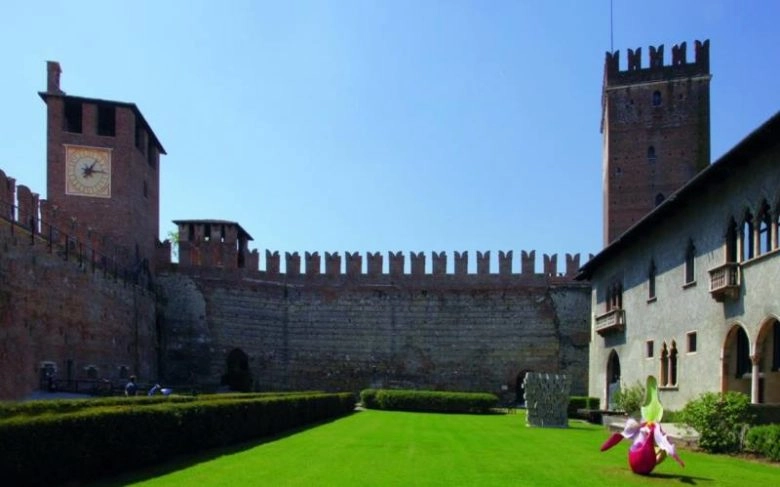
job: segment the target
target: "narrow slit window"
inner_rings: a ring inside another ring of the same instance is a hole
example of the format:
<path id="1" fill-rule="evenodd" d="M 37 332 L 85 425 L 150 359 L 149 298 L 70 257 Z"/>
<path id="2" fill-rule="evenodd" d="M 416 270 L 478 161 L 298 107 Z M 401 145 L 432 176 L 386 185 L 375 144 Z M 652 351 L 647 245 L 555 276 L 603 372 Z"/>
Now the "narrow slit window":
<path id="1" fill-rule="evenodd" d="M 648 271 L 648 299 L 656 299 L 656 271 L 657 273 L 656 267 L 654 261 L 651 260 Z"/>
<path id="2" fill-rule="evenodd" d="M 689 241 L 688 245 L 686 249 L 685 258 L 685 284 L 690 284 L 695 282 L 695 247 L 692 241 Z"/>

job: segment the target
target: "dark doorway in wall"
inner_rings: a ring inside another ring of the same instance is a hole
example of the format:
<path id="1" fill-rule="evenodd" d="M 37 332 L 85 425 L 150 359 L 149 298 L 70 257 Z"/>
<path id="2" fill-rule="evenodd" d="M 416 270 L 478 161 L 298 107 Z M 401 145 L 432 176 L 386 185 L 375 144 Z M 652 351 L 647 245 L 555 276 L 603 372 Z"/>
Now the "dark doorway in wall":
<path id="1" fill-rule="evenodd" d="M 236 348 L 229 353 L 226 360 L 226 372 L 222 377 L 222 384 L 228 386 L 231 390 L 245 392 L 251 391 L 253 383 L 251 372 L 249 368 L 249 357 L 241 349 Z"/>

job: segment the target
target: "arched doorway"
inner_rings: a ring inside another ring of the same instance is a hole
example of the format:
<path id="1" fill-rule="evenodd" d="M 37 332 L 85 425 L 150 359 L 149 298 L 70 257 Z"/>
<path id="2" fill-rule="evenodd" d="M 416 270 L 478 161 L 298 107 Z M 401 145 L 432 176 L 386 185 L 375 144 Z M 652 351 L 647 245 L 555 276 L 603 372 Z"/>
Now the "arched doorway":
<path id="1" fill-rule="evenodd" d="M 761 325 L 756 343 L 756 354 L 758 355 L 759 365 L 758 403 L 776 404 L 780 403 L 780 369 L 780 322 L 777 318 L 771 317 L 766 320 Z"/>
<path id="2" fill-rule="evenodd" d="M 253 383 L 251 372 L 249 368 L 249 357 L 240 348 L 235 348 L 227 355 L 226 362 L 226 371 L 222 378 L 222 384 L 228 386 L 231 390 L 245 392 L 251 391 Z"/>
<path id="3" fill-rule="evenodd" d="M 611 410 L 615 410 L 617 406 L 614 402 L 615 394 L 620 391 L 621 377 L 621 372 L 619 356 L 615 350 L 611 350 L 607 363 L 606 378 L 607 382 L 606 387 L 607 395 L 606 399 L 607 409 Z"/>
<path id="4" fill-rule="evenodd" d="M 741 325 L 735 324 L 729 331 L 726 337 L 723 350 L 722 392 L 734 391 L 743 393 L 749 396 L 751 395 L 751 389 L 752 365 L 750 355 L 750 345 L 748 336 L 745 330 Z"/>

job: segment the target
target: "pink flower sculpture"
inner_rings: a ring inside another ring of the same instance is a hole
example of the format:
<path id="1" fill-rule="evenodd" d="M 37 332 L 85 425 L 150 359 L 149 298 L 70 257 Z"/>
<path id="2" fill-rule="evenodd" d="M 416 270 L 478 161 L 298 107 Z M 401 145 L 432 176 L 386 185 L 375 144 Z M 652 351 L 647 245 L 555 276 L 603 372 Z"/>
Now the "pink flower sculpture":
<path id="1" fill-rule="evenodd" d="M 652 376 L 647 377 L 647 388 L 645 405 L 641 409 L 642 419 L 641 423 L 632 418 L 627 419 L 623 432 L 613 434 L 601 447 L 601 451 L 605 451 L 618 443 L 624 438 L 633 440 L 633 444 L 629 449 L 629 465 L 634 473 L 645 475 L 651 473 L 655 466 L 662 462 L 668 455 L 674 458 L 684 468 L 684 464 L 677 454 L 674 446 L 670 441 L 660 425 L 663 414 L 663 408 L 658 399 L 658 392 L 656 379 Z"/>

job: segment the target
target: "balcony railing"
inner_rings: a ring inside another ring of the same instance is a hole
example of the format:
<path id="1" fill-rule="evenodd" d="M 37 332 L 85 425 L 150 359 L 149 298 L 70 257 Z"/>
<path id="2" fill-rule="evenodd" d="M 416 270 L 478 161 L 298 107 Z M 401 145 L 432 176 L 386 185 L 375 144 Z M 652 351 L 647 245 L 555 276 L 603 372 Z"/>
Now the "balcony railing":
<path id="1" fill-rule="evenodd" d="M 710 294 L 717 302 L 722 302 L 728 299 L 734 299 L 739 296 L 740 282 L 740 268 L 738 263 L 729 262 L 709 270 L 710 278 Z"/>
<path id="2" fill-rule="evenodd" d="M 608 312 L 596 317 L 596 332 L 603 336 L 611 332 L 621 331 L 625 329 L 625 310 L 619 308 L 608 311 Z"/>

